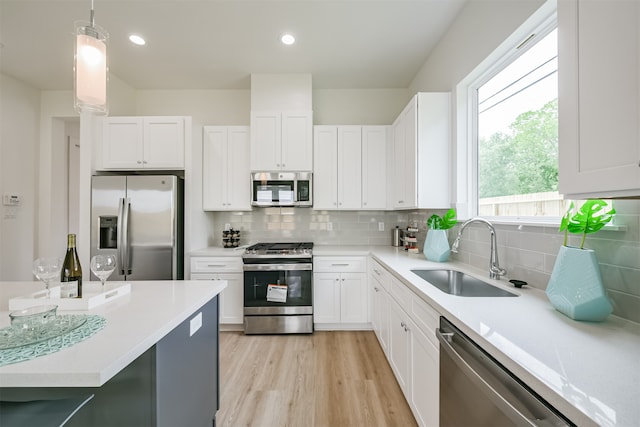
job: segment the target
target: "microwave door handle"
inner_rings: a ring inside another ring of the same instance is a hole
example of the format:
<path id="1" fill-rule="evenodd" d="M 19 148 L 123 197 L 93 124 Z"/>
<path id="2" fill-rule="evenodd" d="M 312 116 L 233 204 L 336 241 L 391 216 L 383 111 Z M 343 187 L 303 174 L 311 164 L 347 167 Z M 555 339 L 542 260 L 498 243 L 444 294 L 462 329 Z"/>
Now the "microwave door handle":
<path id="1" fill-rule="evenodd" d="M 436 328 L 436 334 L 440 344 L 440 351 L 446 352 L 456 365 L 463 373 L 467 378 L 484 391 L 489 399 L 507 416 L 519 426 L 530 426 L 534 427 L 537 425 L 521 412 L 492 386 L 489 382 L 473 369 L 455 349 L 452 345 L 453 337 L 457 333 L 444 333 Z"/>

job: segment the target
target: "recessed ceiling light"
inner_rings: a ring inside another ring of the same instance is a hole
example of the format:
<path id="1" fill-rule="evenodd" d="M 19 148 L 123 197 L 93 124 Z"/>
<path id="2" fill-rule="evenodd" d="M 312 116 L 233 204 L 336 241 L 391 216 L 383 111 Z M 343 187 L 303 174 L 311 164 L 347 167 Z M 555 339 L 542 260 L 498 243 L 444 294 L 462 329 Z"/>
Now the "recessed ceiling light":
<path id="1" fill-rule="evenodd" d="M 280 39 L 283 44 L 287 45 L 291 45 L 295 43 L 295 38 L 292 34 L 286 33 L 287 34 L 283 34 Z"/>
<path id="2" fill-rule="evenodd" d="M 141 46 L 146 44 L 146 42 L 141 36 L 134 34 L 133 34 L 129 36 L 129 40 L 133 43 L 137 45 L 141 45 Z"/>

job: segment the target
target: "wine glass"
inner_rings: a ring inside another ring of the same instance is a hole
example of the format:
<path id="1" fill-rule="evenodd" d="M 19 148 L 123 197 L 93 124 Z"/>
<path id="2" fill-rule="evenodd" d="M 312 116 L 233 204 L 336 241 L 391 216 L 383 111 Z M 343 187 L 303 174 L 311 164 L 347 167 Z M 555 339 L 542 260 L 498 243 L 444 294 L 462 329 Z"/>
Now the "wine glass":
<path id="1" fill-rule="evenodd" d="M 91 260 L 91 270 L 95 276 L 99 278 L 101 282 L 103 292 L 105 287 L 105 282 L 115 269 L 116 267 L 116 257 L 113 255 L 94 255 Z"/>
<path id="2" fill-rule="evenodd" d="M 49 283 L 55 278 L 59 277 L 63 261 L 61 258 L 55 257 L 45 257 L 36 259 L 33 263 L 32 268 L 33 275 L 45 284 L 46 294 L 46 298 L 50 298 Z"/>

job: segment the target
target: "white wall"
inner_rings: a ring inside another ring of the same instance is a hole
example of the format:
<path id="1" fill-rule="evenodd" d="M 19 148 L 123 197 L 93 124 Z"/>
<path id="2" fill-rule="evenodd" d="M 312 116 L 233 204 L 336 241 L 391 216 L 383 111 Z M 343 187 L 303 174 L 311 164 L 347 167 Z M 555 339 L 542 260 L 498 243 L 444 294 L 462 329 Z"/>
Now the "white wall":
<path id="1" fill-rule="evenodd" d="M 411 94 L 421 91 L 454 91 L 456 84 L 468 74 L 512 33 L 534 12 L 543 4 L 545 0 L 476 0 L 467 2 L 456 19 L 431 53 L 409 86 L 409 90 Z"/>
<path id="2" fill-rule="evenodd" d="M 38 172 L 37 167 L 39 136 L 38 124 L 39 118 L 40 92 L 13 78 L 0 74 L 0 158 L 0 193 L 20 196 L 22 200 L 21 206 L 17 207 L 0 206 L 0 280 L 32 280 L 31 265 L 34 255 L 34 243 L 36 239 L 36 213 L 38 198 L 36 187 Z"/>

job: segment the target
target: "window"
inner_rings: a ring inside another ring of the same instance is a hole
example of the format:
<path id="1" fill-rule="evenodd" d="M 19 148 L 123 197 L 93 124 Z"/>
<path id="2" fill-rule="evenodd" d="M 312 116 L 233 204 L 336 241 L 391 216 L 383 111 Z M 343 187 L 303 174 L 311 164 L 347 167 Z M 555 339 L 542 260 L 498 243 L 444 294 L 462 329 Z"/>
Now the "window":
<path id="1" fill-rule="evenodd" d="M 561 216 L 565 209 L 561 197 L 558 193 L 558 151 L 557 28 L 553 30 L 511 61 L 498 72 L 480 80 L 476 90 L 477 158 L 478 214 L 485 216 Z M 527 45 L 517 48 L 523 50 Z"/>
<path id="2" fill-rule="evenodd" d="M 460 217 L 484 216 L 500 221 L 537 222 L 557 222 L 564 213 L 568 205 L 557 192 L 558 170 L 558 155 L 557 26 L 554 2 L 546 2 L 537 12 L 480 64 L 456 88 L 458 116 L 457 121 L 457 206 Z"/>

